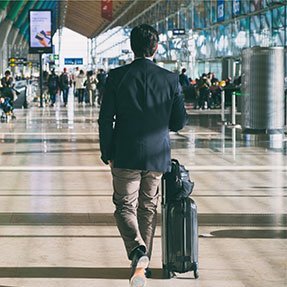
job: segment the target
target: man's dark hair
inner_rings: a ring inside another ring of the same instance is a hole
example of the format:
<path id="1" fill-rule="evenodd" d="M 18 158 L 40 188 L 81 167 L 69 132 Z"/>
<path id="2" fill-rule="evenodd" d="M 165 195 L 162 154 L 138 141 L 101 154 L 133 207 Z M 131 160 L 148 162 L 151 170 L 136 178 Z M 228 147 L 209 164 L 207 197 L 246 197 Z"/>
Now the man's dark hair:
<path id="1" fill-rule="evenodd" d="M 151 26 L 146 24 L 142 24 L 133 28 L 131 32 L 130 43 L 131 41 L 131 48 L 134 53 L 136 57 L 151 57 L 155 52 L 157 48 L 157 44 L 159 40 L 158 32 Z"/>

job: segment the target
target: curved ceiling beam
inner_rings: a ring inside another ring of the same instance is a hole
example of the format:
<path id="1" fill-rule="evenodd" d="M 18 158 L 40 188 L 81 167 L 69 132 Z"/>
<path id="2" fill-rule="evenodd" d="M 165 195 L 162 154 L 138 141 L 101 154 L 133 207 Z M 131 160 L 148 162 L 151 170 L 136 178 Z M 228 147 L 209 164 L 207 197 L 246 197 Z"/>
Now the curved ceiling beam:
<path id="1" fill-rule="evenodd" d="M 41 2 L 42 4 L 40 9 L 49 9 L 54 5 L 53 2 L 55 1 L 45 1 Z"/>
<path id="2" fill-rule="evenodd" d="M 0 2 L 0 11 L 5 10 L 7 7 L 10 1 L 8 0 L 3 0 L 1 1 Z"/>
<path id="3" fill-rule="evenodd" d="M 9 10 L 7 14 L 6 19 L 12 21 L 12 22 L 15 21 L 16 17 L 17 17 L 19 12 L 23 6 L 25 2 L 25 0 L 21 0 L 17 1 L 13 1 L 12 3 L 13 3 Z"/>
<path id="4" fill-rule="evenodd" d="M 41 5 L 43 4 L 43 1 L 37 1 L 37 3 L 35 5 L 34 9 L 37 10 L 41 9 Z"/>
<path id="5" fill-rule="evenodd" d="M 33 9 L 33 7 L 36 3 L 36 1 L 34 0 L 30 1 L 28 1 L 25 6 L 24 8 L 18 17 L 15 23 L 14 24 L 15 27 L 20 29 L 21 26 L 25 21 L 28 22 L 28 13 L 30 9 Z"/>
<path id="6" fill-rule="evenodd" d="M 8 38 L 8 42 L 12 45 L 10 46 L 14 47 L 18 35 L 21 30 L 23 29 L 22 26 L 28 25 L 28 13 L 30 9 L 34 9 L 33 8 L 37 2 L 37 0 L 31 0 L 26 2 L 25 6 L 18 17 L 16 21 L 13 25 L 12 30 L 9 35 Z"/>
<path id="7" fill-rule="evenodd" d="M 19 12 L 22 8 L 25 2 L 25 0 L 21 0 L 19 1 L 15 1 L 11 2 L 14 4 L 9 5 L 9 9 L 7 9 L 7 14 L 4 21 L 0 23 L 0 32 L 1 30 L 0 37 L 0 50 L 2 50 L 6 42 L 8 36 L 12 28 L 13 23 L 15 20 Z"/>
<path id="8" fill-rule="evenodd" d="M 20 28 L 20 34 L 23 35 L 24 35 L 24 32 L 27 28 L 29 24 L 29 16 L 27 13 L 27 16 L 26 21 L 23 22 Z M 34 4 L 33 10 L 37 10 L 40 9 L 41 5 L 42 5 L 42 1 L 36 1 L 35 6 Z"/>

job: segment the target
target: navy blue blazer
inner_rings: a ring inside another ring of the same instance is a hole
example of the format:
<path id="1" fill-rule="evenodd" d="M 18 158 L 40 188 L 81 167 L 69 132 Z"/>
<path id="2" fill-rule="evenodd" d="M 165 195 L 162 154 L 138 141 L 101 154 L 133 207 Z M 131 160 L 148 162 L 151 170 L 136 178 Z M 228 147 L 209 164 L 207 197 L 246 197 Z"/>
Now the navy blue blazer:
<path id="1" fill-rule="evenodd" d="M 164 172 L 169 171 L 171 166 L 171 156 L 169 131 L 177 131 L 184 127 L 187 117 L 184 102 L 179 83 L 178 75 L 160 67 L 148 59 L 141 58 L 135 60 L 130 64 L 115 69 L 110 71 L 108 76 L 104 93 L 98 121 L 100 138 L 101 159 L 107 164 L 108 160 L 112 160 L 114 168 L 121 168 L 137 170 L 144 170 Z"/>

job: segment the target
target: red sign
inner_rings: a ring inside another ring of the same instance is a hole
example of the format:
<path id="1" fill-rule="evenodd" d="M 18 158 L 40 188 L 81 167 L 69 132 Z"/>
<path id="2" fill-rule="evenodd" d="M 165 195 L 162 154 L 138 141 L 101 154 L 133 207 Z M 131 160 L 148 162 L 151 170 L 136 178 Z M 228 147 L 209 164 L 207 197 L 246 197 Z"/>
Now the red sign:
<path id="1" fill-rule="evenodd" d="M 112 11 L 113 9 L 112 0 L 102 0 L 101 3 L 101 16 L 105 19 L 110 20 L 108 21 L 112 21 Z"/>

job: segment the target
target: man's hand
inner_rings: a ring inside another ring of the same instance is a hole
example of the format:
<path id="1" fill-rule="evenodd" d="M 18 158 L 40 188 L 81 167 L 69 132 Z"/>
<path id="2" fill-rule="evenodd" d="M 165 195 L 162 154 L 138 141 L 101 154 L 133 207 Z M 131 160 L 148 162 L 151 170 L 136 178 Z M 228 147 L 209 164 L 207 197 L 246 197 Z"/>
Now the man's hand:
<path id="1" fill-rule="evenodd" d="M 109 160 L 108 159 L 108 163 L 111 169 L 113 166 L 113 161 Z"/>

